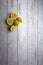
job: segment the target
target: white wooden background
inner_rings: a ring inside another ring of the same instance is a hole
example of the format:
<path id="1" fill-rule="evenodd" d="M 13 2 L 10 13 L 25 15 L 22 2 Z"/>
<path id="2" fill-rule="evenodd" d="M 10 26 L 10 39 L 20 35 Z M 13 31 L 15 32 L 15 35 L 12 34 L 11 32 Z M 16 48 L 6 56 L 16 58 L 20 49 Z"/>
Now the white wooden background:
<path id="1" fill-rule="evenodd" d="M 0 0 L 0 65 L 43 65 L 43 0 Z M 8 31 L 8 27 L 5 22 L 5 20 L 9 17 L 9 13 L 12 11 L 13 11 L 17 13 L 18 15 L 22 17 L 23 21 L 17 28 L 14 32 L 10 32 Z"/>

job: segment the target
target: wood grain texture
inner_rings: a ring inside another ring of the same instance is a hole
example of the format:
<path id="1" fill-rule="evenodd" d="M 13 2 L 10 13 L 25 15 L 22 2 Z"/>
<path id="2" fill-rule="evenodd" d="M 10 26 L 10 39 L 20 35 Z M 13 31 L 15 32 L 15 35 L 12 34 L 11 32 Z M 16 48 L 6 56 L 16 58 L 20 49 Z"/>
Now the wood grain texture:
<path id="1" fill-rule="evenodd" d="M 7 39 L 7 27 L 5 21 L 7 17 L 7 0 L 2 1 L 4 0 L 0 0 L 0 9 L 1 7 L 0 12 L 0 65 L 7 65 L 7 56 L 8 58 L 7 53 L 8 45 L 7 44 L 8 40 Z"/>
<path id="2" fill-rule="evenodd" d="M 28 3 L 28 65 L 37 65 L 37 0 L 31 0 L 33 1 L 29 0 Z"/>
<path id="3" fill-rule="evenodd" d="M 17 65 L 17 29 L 13 32 L 8 32 L 8 65 Z M 11 1 L 12 0 L 8 0 L 8 16 L 9 14 L 9 13 L 13 11 L 17 13 L 17 0 L 13 0 L 13 4 Z M 11 5 L 13 5 L 13 10 L 11 6 Z"/>
<path id="4" fill-rule="evenodd" d="M 22 24 L 21 22 L 20 25 L 18 27 L 18 65 L 27 65 L 27 0 L 25 0 L 25 2 L 24 4 L 24 0 L 20 1 L 22 0 L 18 0 L 18 15 L 21 16 L 22 20 Z"/>
<path id="5" fill-rule="evenodd" d="M 43 65 L 43 0 L 0 0 L 0 65 Z M 8 27 L 5 22 L 5 21 L 9 16 L 10 13 L 13 12 L 13 11 L 17 13 L 19 17 L 20 16 L 22 19 L 22 24 L 21 22 L 17 28 L 16 28 L 14 32 L 12 32 L 8 31 Z"/>
<path id="6" fill-rule="evenodd" d="M 17 30 L 16 28 L 14 32 L 9 32 L 8 30 L 8 65 L 17 65 Z M 9 13 L 13 11 L 17 13 L 17 0 L 13 0 L 13 2 L 10 1 L 12 0 L 8 0 L 8 15 L 9 17 Z M 13 7 L 12 8 L 12 6 L 13 6 Z"/>
<path id="7" fill-rule="evenodd" d="M 38 65 L 43 65 L 43 0 L 38 0 L 38 15 L 39 13 L 38 18 Z"/>

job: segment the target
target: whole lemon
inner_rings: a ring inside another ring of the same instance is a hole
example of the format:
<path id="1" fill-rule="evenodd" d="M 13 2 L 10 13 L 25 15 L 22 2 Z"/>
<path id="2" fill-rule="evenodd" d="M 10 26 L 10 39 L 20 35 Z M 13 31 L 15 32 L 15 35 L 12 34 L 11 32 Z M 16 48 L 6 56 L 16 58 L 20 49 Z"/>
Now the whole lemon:
<path id="1" fill-rule="evenodd" d="M 19 25 L 19 21 L 18 20 L 14 20 L 14 25 L 17 26 Z"/>

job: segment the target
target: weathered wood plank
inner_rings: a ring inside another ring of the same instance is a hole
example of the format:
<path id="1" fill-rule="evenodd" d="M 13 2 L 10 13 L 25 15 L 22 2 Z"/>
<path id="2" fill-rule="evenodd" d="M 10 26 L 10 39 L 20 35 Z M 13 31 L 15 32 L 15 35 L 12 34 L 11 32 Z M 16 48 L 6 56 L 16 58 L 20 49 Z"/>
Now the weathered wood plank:
<path id="1" fill-rule="evenodd" d="M 1 61 L 2 62 L 1 58 L 2 60 L 2 56 L 1 53 L 2 55 L 1 50 L 1 46 L 2 40 L 1 42 L 2 37 L 1 39 L 2 31 L 2 22 L 1 18 L 2 18 L 1 12 L 2 8 L 1 5 L 2 7 L 2 1 L 0 1 L 1 2 L 0 7 L 0 31 L 1 29 L 0 33 L 0 65 L 2 64 Z"/>
<path id="2" fill-rule="evenodd" d="M 28 65 L 37 65 L 37 0 L 28 0 Z"/>
<path id="3" fill-rule="evenodd" d="M 20 23 L 20 25 L 18 27 L 18 65 L 27 65 L 27 0 L 25 0 L 25 3 L 24 0 L 18 0 L 18 14 L 22 19 L 22 23 Z"/>
<path id="4" fill-rule="evenodd" d="M 17 30 L 16 28 L 14 32 L 9 32 L 8 30 L 8 65 L 17 65 Z M 9 17 L 9 13 L 13 11 L 17 13 L 17 0 L 8 0 L 8 15 Z"/>
<path id="5" fill-rule="evenodd" d="M 38 65 L 43 65 L 43 0 L 38 0 Z"/>
<path id="6" fill-rule="evenodd" d="M 43 0 L 3 0 L 5 1 L 1 0 L 0 1 L 0 65 L 43 65 Z M 20 23 L 17 30 L 16 28 L 14 32 L 10 32 L 7 30 L 7 26 L 5 22 L 5 20 L 8 16 L 9 18 L 9 13 L 13 11 L 16 12 L 18 15 L 22 17 L 23 21 L 21 24 Z"/>
<path id="7" fill-rule="evenodd" d="M 7 27 L 5 22 L 7 15 L 7 0 L 2 1 L 4 0 L 0 0 L 0 65 L 7 65 Z"/>

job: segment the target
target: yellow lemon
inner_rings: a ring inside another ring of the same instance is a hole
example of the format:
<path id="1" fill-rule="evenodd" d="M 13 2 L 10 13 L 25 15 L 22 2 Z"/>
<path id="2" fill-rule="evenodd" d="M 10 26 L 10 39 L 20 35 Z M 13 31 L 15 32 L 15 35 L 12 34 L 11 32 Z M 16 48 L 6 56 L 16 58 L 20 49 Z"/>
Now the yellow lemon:
<path id="1" fill-rule="evenodd" d="M 11 14 L 11 18 L 16 18 L 17 16 L 17 14 L 13 12 Z"/>
<path id="2" fill-rule="evenodd" d="M 14 31 L 16 27 L 13 25 L 10 27 L 10 31 L 13 32 Z"/>
<path id="3" fill-rule="evenodd" d="M 13 19 L 12 18 L 8 18 L 7 20 L 7 24 L 10 25 L 14 24 L 13 23 Z"/>
<path id="4" fill-rule="evenodd" d="M 16 26 L 20 25 L 19 24 L 18 20 L 14 20 L 14 25 Z"/>
<path id="5" fill-rule="evenodd" d="M 22 22 L 22 18 L 20 17 L 15 18 L 20 22 Z"/>

